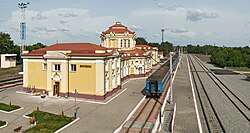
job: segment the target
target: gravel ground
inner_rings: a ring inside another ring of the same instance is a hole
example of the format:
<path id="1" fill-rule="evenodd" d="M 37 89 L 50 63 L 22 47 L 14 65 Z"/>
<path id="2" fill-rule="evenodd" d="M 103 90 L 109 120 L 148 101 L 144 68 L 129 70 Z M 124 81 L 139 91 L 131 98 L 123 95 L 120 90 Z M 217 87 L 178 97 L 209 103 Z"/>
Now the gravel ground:
<path id="1" fill-rule="evenodd" d="M 221 119 L 224 126 L 227 132 L 231 133 L 238 132 L 242 133 L 246 132 L 246 133 L 250 131 L 250 128 L 249 123 L 235 107 L 219 89 L 207 75 L 208 74 L 204 73 L 200 72 L 199 75 L 201 76 L 201 80 L 203 81 L 209 96 L 218 114 Z M 198 71 L 201 70 L 201 67 L 197 65 L 194 60 L 193 60 L 196 67 L 197 67 Z"/>

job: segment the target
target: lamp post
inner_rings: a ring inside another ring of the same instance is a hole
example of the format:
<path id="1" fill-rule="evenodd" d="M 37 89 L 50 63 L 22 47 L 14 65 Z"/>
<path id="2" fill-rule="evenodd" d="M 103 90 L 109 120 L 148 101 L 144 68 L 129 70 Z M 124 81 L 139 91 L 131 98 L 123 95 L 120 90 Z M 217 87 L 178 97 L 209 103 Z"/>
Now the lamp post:
<path id="1" fill-rule="evenodd" d="M 164 31 L 166 30 L 162 29 L 161 28 L 162 36 L 162 44 L 164 41 Z"/>
<path id="2" fill-rule="evenodd" d="M 172 88 L 172 80 L 173 76 L 172 78 L 173 74 L 172 70 L 173 72 L 172 67 L 172 58 L 173 52 L 170 52 L 170 93 L 169 98 L 169 102 L 171 105 L 173 101 Z"/>
<path id="3" fill-rule="evenodd" d="M 20 3 L 18 3 L 18 7 L 19 7 L 21 11 L 21 15 L 20 28 L 20 57 L 23 52 L 24 50 L 25 40 L 26 42 L 26 29 L 25 14 L 25 10 L 29 4 L 29 2 L 26 3 L 22 2 Z M 21 72 L 23 72 L 23 62 L 22 58 L 20 58 L 20 62 Z"/>
<path id="4" fill-rule="evenodd" d="M 77 95 L 79 90 L 75 89 L 75 91 L 73 92 L 75 95 L 75 99 L 74 112 L 74 119 L 76 119 L 77 110 L 76 105 L 76 101 Z"/>

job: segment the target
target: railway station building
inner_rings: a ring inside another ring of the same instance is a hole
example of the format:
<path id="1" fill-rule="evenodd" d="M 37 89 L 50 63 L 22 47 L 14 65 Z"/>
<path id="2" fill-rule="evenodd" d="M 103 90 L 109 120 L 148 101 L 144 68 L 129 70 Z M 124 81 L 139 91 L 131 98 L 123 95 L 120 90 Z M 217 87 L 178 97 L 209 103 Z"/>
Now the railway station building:
<path id="1" fill-rule="evenodd" d="M 45 91 L 48 95 L 53 96 L 72 96 L 75 89 L 79 90 L 78 94 L 79 97 L 90 98 L 102 99 L 114 91 L 121 87 L 120 72 L 120 57 L 117 51 L 93 44 L 87 43 L 66 43 L 64 44 L 57 44 L 28 53 L 22 55 L 24 64 L 24 76 L 23 87 L 27 89 L 34 88 L 38 91 Z"/>
<path id="2" fill-rule="evenodd" d="M 135 40 L 136 34 L 118 21 L 101 34 L 101 46 L 96 44 L 86 43 L 66 43 L 56 44 L 27 53 L 22 55 L 24 72 L 23 87 L 27 92 L 33 88 L 38 92 L 45 92 L 50 96 L 73 96 L 76 88 L 78 91 L 78 97 L 102 100 L 118 91 L 121 87 L 121 83 L 128 78 L 141 77 L 145 76 L 152 70 L 152 66 L 157 64 L 158 58 L 158 49 L 147 45 L 137 45 Z"/>

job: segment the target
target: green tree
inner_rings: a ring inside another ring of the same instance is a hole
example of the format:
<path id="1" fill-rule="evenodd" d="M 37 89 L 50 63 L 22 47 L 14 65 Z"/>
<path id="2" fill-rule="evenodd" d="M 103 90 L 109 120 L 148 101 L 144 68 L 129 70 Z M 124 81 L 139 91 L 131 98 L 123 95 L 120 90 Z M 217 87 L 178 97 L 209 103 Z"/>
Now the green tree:
<path id="1" fill-rule="evenodd" d="M 148 43 L 145 38 L 141 37 L 137 37 L 136 39 L 136 43 L 137 45 L 144 44 L 148 44 Z"/>
<path id="2" fill-rule="evenodd" d="M 0 32 L 0 54 L 3 54 L 10 53 L 13 48 L 14 48 L 14 44 L 12 40 L 11 39 L 10 34 L 6 33 Z"/>
<path id="3" fill-rule="evenodd" d="M 26 50 L 30 51 L 35 50 L 46 47 L 47 46 L 41 43 L 37 43 L 35 44 L 26 46 Z"/>

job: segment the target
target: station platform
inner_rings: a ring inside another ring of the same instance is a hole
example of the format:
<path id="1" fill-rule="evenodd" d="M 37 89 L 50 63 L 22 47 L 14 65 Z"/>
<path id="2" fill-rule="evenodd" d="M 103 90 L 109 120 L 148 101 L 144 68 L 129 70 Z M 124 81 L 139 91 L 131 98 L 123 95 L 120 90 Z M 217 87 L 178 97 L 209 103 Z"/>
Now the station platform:
<path id="1" fill-rule="evenodd" d="M 184 53 L 182 56 L 182 62 L 178 71 L 176 74 L 175 81 L 174 79 L 173 86 L 173 99 L 175 104 L 176 102 L 176 112 L 175 121 L 174 132 L 179 133 L 190 132 L 194 133 L 199 132 L 198 122 L 197 121 L 195 109 L 194 100 L 192 92 L 192 90 L 189 75 L 188 65 L 187 61 L 187 57 Z"/>

